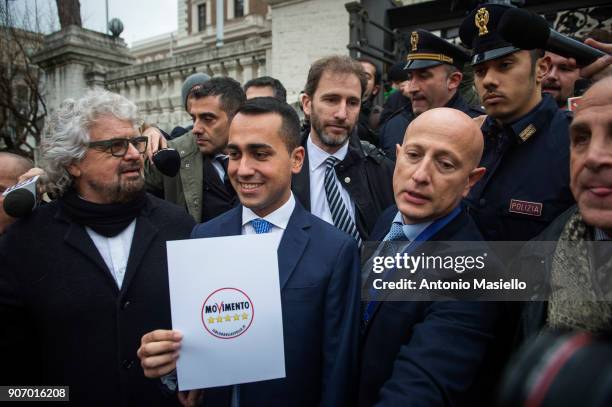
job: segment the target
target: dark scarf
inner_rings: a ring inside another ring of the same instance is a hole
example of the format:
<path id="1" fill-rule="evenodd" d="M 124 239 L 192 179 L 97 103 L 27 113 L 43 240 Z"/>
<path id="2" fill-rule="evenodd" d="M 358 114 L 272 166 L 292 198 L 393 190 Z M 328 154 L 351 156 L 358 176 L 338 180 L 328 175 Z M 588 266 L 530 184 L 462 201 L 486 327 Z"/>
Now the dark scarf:
<path id="1" fill-rule="evenodd" d="M 145 191 L 137 195 L 132 201 L 125 203 L 101 204 L 89 202 L 79 197 L 75 190 L 71 189 L 62 196 L 58 201 L 62 210 L 71 220 L 80 225 L 89 227 L 97 233 L 107 237 L 112 237 L 117 235 L 125 229 L 141 212 L 147 201 Z"/>

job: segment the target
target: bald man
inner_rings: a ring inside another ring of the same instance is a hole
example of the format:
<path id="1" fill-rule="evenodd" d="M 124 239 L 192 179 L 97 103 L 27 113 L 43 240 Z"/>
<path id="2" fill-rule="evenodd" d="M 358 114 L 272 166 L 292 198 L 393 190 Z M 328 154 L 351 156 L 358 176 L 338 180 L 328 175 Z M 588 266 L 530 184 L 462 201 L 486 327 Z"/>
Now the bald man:
<path id="1" fill-rule="evenodd" d="M 494 303 L 454 301 L 397 301 L 396 292 L 387 294 L 376 290 L 382 284 L 366 269 L 361 275 L 371 275 L 365 280 L 364 291 L 367 301 L 364 305 L 359 406 L 403 406 L 486 405 L 487 390 L 480 376 L 482 366 L 490 354 L 500 314 L 500 307 Z M 483 137 L 477 124 L 463 112 L 449 108 L 435 108 L 422 113 L 407 127 L 402 146 L 397 146 L 397 160 L 393 180 L 396 206 L 389 208 L 380 218 L 372 234 L 373 239 L 385 241 L 407 241 L 401 253 L 413 254 L 457 255 L 440 242 L 457 241 L 475 241 L 474 250 L 481 253 L 485 250 L 482 236 L 461 203 L 471 188 L 485 173 L 485 169 L 478 166 L 483 150 Z M 401 272 L 399 268 L 384 275 L 383 280 L 398 281 Z M 386 243 L 380 243 L 377 255 Z"/>
<path id="2" fill-rule="evenodd" d="M 526 246 L 516 262 L 524 270 L 539 272 L 545 267 L 544 271 L 549 275 L 553 287 L 568 287 L 563 290 L 553 291 L 548 302 L 531 302 L 524 308 L 522 327 L 524 337 L 531 337 L 544 328 L 575 329 L 596 333 L 609 332 L 612 328 L 612 306 L 609 301 L 592 301 L 601 299 L 612 291 L 612 283 L 609 278 L 612 265 L 612 205 L 612 77 L 608 77 L 595 83 L 585 94 L 579 105 L 570 128 L 570 187 L 577 204 L 555 219 L 535 240 L 542 241 L 558 241 L 555 250 L 545 254 L 540 245 Z"/>
<path id="3" fill-rule="evenodd" d="M 12 153 L 4 152 L 0 152 L 0 235 L 3 234 L 8 226 L 15 221 L 15 219 L 6 214 L 3 207 L 4 198 L 2 194 L 7 188 L 18 183 L 19 176 L 23 174 L 33 167 L 33 163 L 29 159 Z"/>

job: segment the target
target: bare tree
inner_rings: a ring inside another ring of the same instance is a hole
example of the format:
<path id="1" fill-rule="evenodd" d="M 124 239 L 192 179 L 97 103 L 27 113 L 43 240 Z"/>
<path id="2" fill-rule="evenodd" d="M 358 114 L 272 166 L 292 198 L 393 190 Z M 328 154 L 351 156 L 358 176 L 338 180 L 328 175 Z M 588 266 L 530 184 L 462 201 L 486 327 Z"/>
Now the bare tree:
<path id="1" fill-rule="evenodd" d="M 82 26 L 80 11 L 80 4 L 79 0 L 56 0 L 57 7 L 61 28 L 64 28 L 71 25 L 76 25 L 80 27 Z"/>
<path id="2" fill-rule="evenodd" d="M 42 70 L 32 63 L 31 58 L 43 45 L 43 31 L 50 31 L 56 24 L 53 14 L 45 16 L 39 13 L 37 8 L 33 10 L 28 8 L 28 3 L 20 10 L 23 14 L 18 18 L 12 9 L 5 7 L 11 3 L 1 1 L 0 6 L 0 16 L 3 26 L 0 33 L 0 150 L 7 150 L 34 158 L 35 149 L 39 143 L 47 110 L 44 99 L 44 74 Z"/>

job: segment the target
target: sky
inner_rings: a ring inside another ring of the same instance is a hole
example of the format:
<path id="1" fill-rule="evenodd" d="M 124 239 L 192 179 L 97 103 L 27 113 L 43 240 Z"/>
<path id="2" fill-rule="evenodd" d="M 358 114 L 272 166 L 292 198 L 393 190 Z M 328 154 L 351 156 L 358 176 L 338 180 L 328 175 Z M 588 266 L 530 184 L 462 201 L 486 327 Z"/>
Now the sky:
<path id="1" fill-rule="evenodd" d="M 134 42 L 162 34 L 169 33 L 177 29 L 177 0 L 108 0 L 109 6 L 109 19 L 118 18 L 123 22 L 124 30 L 121 37 L 130 45 Z M 49 25 L 50 15 L 55 21 L 57 30 L 59 25 L 56 9 L 56 0 L 9 0 L 9 7 L 12 13 L 21 19 L 27 10 L 32 16 L 37 8 L 40 17 L 41 31 L 50 32 Z M 105 0 L 80 0 L 81 8 L 81 17 L 84 28 L 102 32 L 105 31 L 106 21 Z"/>

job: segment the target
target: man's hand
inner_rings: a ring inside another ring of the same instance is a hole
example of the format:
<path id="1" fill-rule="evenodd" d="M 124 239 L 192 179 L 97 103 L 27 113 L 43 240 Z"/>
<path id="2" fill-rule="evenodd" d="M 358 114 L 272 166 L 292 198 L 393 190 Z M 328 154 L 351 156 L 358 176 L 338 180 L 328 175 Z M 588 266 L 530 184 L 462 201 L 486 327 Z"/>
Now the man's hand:
<path id="1" fill-rule="evenodd" d="M 151 160 L 154 153 L 162 149 L 167 148 L 167 141 L 163 136 L 160 130 L 155 127 L 149 126 L 145 124 L 142 132 L 143 136 L 148 137 L 147 150 L 146 154 L 149 160 Z"/>
<path id="2" fill-rule="evenodd" d="M 167 374 L 176 369 L 176 361 L 179 356 L 179 350 L 181 345 L 182 335 L 180 332 L 171 330 L 155 330 L 144 335 L 141 340 L 141 345 L 137 352 L 146 377 L 151 378 L 158 378 Z"/>
<path id="3" fill-rule="evenodd" d="M 182 391 L 178 393 L 178 398 L 181 404 L 186 407 L 195 407 L 201 405 L 203 400 L 204 390 L 200 389 L 193 390 L 187 391 Z"/>
<path id="4" fill-rule="evenodd" d="M 38 167 L 33 167 L 25 173 L 18 177 L 18 183 L 32 178 L 38 175 L 39 176 L 44 176 L 45 174 L 44 170 Z"/>
<path id="5" fill-rule="evenodd" d="M 609 54 L 599 58 L 594 62 L 587 66 L 583 67 L 580 71 L 580 76 L 586 79 L 590 79 L 596 81 L 612 74 L 612 45 L 597 41 L 591 38 L 587 38 L 584 42 L 585 44 Z M 575 63 L 574 58 L 569 58 L 570 63 Z"/>

